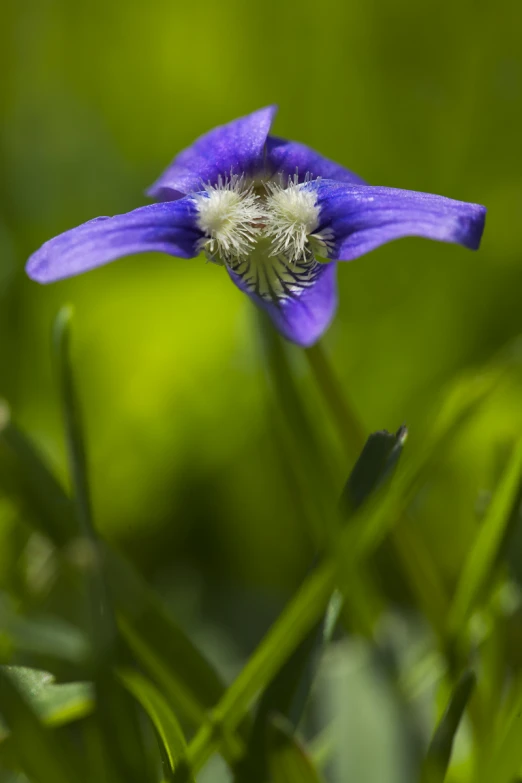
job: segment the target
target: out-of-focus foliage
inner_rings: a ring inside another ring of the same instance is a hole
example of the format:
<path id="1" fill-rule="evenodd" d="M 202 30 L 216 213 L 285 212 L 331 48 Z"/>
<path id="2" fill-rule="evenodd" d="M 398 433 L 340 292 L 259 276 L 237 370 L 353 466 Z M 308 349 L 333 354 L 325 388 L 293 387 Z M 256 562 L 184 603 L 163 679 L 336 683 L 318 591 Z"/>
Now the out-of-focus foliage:
<path id="1" fill-rule="evenodd" d="M 97 215 L 120 213 L 146 202 L 143 192 L 179 150 L 208 128 L 275 101 L 281 106 L 274 133 L 305 142 L 374 183 L 438 193 L 484 204 L 490 209 L 480 252 L 414 239 L 393 243 L 339 269 L 340 311 L 324 342 L 343 389 L 367 431 L 409 425 L 407 451 L 387 494 L 362 508 L 339 556 L 353 567 L 352 544 L 365 556 L 363 573 L 333 567 L 329 577 L 346 594 L 341 619 L 355 634 L 334 642 L 323 657 L 304 734 L 317 737 L 308 749 L 327 779 L 398 783 L 414 779 L 437 721 L 453 698 L 462 670 L 480 660 L 476 686 L 454 744 L 448 780 L 512 783 L 521 768 L 517 754 L 521 697 L 519 458 L 514 448 L 522 433 L 522 314 L 522 157 L 519 152 L 522 120 L 522 7 L 513 0 L 298 2 L 222 2 L 1 0 L 0 13 L 0 394 L 59 482 L 70 486 L 56 375 L 50 351 L 52 318 L 64 300 L 75 305 L 73 364 L 84 414 L 95 524 L 106 542 L 105 564 L 124 643 L 119 674 L 109 684 L 118 705 L 130 698 L 121 684 L 134 660 L 156 681 L 139 690 L 176 735 L 161 706 L 165 697 L 191 738 L 208 708 L 216 704 L 308 571 L 321 532 L 302 486 L 317 488 L 319 475 L 328 476 L 330 497 L 339 496 L 352 466 L 301 351 L 289 348 L 294 383 L 317 437 L 317 476 L 304 482 L 283 425 L 289 414 L 274 395 L 251 305 L 215 265 L 152 255 L 126 259 L 75 279 L 42 288 L 24 277 L 26 257 L 50 236 Z M 85 624 L 79 620 L 78 602 L 92 550 L 66 539 L 71 507 L 46 473 L 37 489 L 4 437 L 0 449 L 0 660 L 34 665 L 67 679 L 92 681 Z M 232 735 L 216 741 L 229 764 L 240 756 L 251 727 L 240 709 Z M 5 674 L 14 712 L 37 743 L 46 744 L 46 732 L 69 730 L 27 722 L 14 677 Z M 89 753 L 103 771 L 105 757 L 96 722 L 84 716 Z M 47 779 L 66 774 L 73 761 L 49 755 Z M 300 746 L 280 744 L 284 757 L 301 764 Z M 193 656 L 182 628 L 215 667 Z M 132 709 L 122 736 L 138 737 Z M 221 780 L 222 769 L 207 767 L 200 780 Z M 6 737 L 0 761 L 7 768 L 13 738 Z M 284 635 L 289 654 L 303 639 Z M 157 762 L 143 755 L 143 775 Z M 110 757 L 106 769 L 118 769 L 119 759 Z M 168 606 L 142 584 L 142 576 Z"/>

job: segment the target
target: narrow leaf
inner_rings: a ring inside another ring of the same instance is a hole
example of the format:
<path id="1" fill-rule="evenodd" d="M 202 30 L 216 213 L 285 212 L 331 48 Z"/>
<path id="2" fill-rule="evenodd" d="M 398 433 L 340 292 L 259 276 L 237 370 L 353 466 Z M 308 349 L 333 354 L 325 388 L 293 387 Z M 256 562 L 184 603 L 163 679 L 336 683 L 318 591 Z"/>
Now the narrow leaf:
<path id="1" fill-rule="evenodd" d="M 476 684 L 476 675 L 471 671 L 467 671 L 462 676 L 455 687 L 446 710 L 435 732 L 430 744 L 422 771 L 422 783 L 443 783 L 446 773 L 451 757 L 454 740 L 465 710 L 472 695 Z"/>
<path id="2" fill-rule="evenodd" d="M 511 708 L 500 724 L 491 743 L 492 750 L 477 772 L 476 779 L 477 783 L 518 783 L 522 766 L 522 683 L 519 677 Z"/>
<path id="3" fill-rule="evenodd" d="M 341 497 L 341 504 L 347 513 L 360 506 L 372 492 L 382 484 L 395 468 L 402 451 L 408 434 L 407 429 L 403 426 L 394 435 L 384 430 L 373 433 L 369 436 L 359 457 L 352 470 Z"/>
<path id="4" fill-rule="evenodd" d="M 510 523 L 520 501 L 522 474 L 522 438 L 514 448 L 511 458 L 490 505 L 461 573 L 448 619 L 448 625 L 451 632 L 457 635 L 468 619 L 488 582 L 510 530 Z"/>
<path id="5" fill-rule="evenodd" d="M 178 721 L 167 701 L 158 689 L 140 673 L 132 670 L 119 670 L 119 676 L 124 685 L 141 704 L 151 719 L 167 755 L 170 768 L 173 772 L 183 760 L 186 747 L 185 737 Z M 194 779 L 190 775 L 187 780 L 193 783 Z"/>
<path id="6" fill-rule="evenodd" d="M 171 704 L 194 726 L 198 727 L 205 719 L 206 711 L 214 706 L 224 694 L 225 688 L 215 669 L 203 656 L 189 638 L 177 624 L 159 598 L 127 561 L 107 548 L 106 562 L 120 629 L 133 654 L 150 677 L 160 688 Z"/>
<path id="7" fill-rule="evenodd" d="M 36 512 L 30 520 L 35 524 L 41 524 L 40 531 L 49 537 L 57 547 L 62 547 L 78 534 L 73 515 L 73 505 L 54 476 L 46 465 L 35 447 L 12 421 L 9 407 L 4 401 L 0 401 L 0 447 L 6 456 L 8 465 L 12 469 L 7 473 L 2 471 L 1 479 L 2 483 L 1 488 L 9 496 L 14 495 L 22 508 L 29 507 Z"/>
<path id="8" fill-rule="evenodd" d="M 214 710 L 210 719 L 202 726 L 189 746 L 188 753 L 191 769 L 196 772 L 215 750 L 222 746 L 222 736 L 234 730 L 245 714 L 258 694 L 263 690 L 283 664 L 309 632 L 325 610 L 329 599 L 335 587 L 335 569 L 332 563 L 326 562 L 319 565 L 308 578 L 276 621 Z"/>
<path id="9" fill-rule="evenodd" d="M 121 781 L 141 783 L 149 779 L 148 761 L 137 706 L 116 678 L 114 669 L 119 657 L 117 626 L 105 572 L 101 546 L 94 527 L 89 486 L 86 453 L 80 408 L 75 386 L 70 358 L 70 327 L 72 312 L 70 308 L 64 307 L 59 312 L 54 323 L 54 344 L 60 385 L 65 432 L 77 522 L 82 546 L 89 556 L 83 569 L 89 609 L 89 630 L 93 652 L 93 679 L 96 696 L 96 717 L 107 753 L 113 761 L 115 773 Z"/>

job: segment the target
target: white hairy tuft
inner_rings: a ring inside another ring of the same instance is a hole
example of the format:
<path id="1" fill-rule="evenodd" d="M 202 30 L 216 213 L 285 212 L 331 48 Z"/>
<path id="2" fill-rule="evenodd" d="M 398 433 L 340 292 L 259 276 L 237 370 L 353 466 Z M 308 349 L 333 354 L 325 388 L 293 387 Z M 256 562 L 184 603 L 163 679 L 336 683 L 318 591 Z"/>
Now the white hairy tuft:
<path id="1" fill-rule="evenodd" d="M 308 251 L 309 236 L 315 232 L 319 225 L 319 209 L 315 192 L 307 187 L 307 182 L 299 184 L 296 176 L 289 179 L 286 187 L 273 182 L 266 184 L 267 193 L 266 204 L 267 219 L 266 217 L 265 235 L 271 239 L 272 243 L 271 255 L 275 256 L 284 255 L 290 262 L 296 262 L 304 258 Z"/>
<path id="2" fill-rule="evenodd" d="M 253 185 L 248 185 L 243 177 L 233 175 L 229 178 L 219 178 L 217 186 L 207 185 L 204 192 L 193 195 L 198 211 L 197 225 L 205 236 L 201 243 L 201 247 L 210 259 L 219 262 L 236 262 L 248 256 L 253 250 L 260 235 L 265 217 L 262 202 L 258 195 L 254 193 Z"/>

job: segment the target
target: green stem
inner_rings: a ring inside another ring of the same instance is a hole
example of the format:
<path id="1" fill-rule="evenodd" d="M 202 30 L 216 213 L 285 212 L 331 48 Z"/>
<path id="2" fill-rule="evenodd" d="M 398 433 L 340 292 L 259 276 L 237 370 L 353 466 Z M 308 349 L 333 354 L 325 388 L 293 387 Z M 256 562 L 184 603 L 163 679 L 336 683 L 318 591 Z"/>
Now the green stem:
<path id="1" fill-rule="evenodd" d="M 351 461 L 358 456 L 364 446 L 366 439 L 365 431 L 357 415 L 350 404 L 336 376 L 333 371 L 320 342 L 304 351 L 317 384 L 327 404 L 333 420 L 339 432 L 348 457 Z"/>

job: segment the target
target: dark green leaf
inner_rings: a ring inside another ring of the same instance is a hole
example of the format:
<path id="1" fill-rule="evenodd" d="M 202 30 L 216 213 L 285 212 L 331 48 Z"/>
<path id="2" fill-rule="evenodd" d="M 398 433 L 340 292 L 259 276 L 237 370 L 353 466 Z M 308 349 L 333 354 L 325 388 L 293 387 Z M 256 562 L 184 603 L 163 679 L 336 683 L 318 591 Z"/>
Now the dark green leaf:
<path id="1" fill-rule="evenodd" d="M 315 768 L 312 761 L 294 735 L 292 727 L 287 725 L 283 718 L 273 717 L 268 724 L 267 747 L 268 767 L 272 783 L 322 783 L 318 772 Z"/>
<path id="2" fill-rule="evenodd" d="M 453 692 L 446 710 L 435 732 L 430 744 L 424 764 L 422 776 L 422 783 L 443 783 L 446 773 L 451 757 L 454 740 L 465 710 L 472 695 L 476 684 L 476 675 L 471 671 L 467 671 L 462 675 Z"/>

